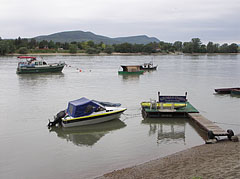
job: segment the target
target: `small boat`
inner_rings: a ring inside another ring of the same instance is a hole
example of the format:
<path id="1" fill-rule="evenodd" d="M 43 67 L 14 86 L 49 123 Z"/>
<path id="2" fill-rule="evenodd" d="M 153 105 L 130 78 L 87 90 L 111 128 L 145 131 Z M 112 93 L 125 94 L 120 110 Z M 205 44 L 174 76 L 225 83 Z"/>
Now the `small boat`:
<path id="1" fill-rule="evenodd" d="M 231 90 L 231 94 L 234 95 L 240 95 L 240 87 L 239 89 L 235 89 Z"/>
<path id="2" fill-rule="evenodd" d="M 215 92 L 219 94 L 231 94 L 231 91 L 234 90 L 240 90 L 240 88 L 236 87 L 237 88 L 223 88 L 215 89 Z"/>
<path id="3" fill-rule="evenodd" d="M 57 72 L 61 72 L 65 65 L 65 63 L 64 62 L 54 63 L 48 64 L 46 61 L 42 60 L 37 60 L 36 57 L 26 56 L 19 56 L 18 58 L 22 60 L 22 61 L 18 63 L 18 65 L 16 73 L 19 74 L 37 73 Z"/>
<path id="4" fill-rule="evenodd" d="M 144 70 L 141 70 L 141 66 L 139 65 L 132 65 L 124 66 L 126 65 L 121 65 L 121 66 L 123 70 L 122 71 L 118 71 L 118 74 L 143 74 L 144 72 Z"/>
<path id="5" fill-rule="evenodd" d="M 155 66 L 154 67 L 153 62 L 148 62 L 150 63 L 145 63 L 142 65 L 140 67 L 141 70 L 156 70 L 157 69 L 157 65 Z"/>
<path id="6" fill-rule="evenodd" d="M 49 128 L 58 124 L 62 125 L 64 127 L 70 127 L 87 125 L 100 123 L 108 121 L 115 119 L 118 119 L 122 113 L 127 109 L 125 108 L 119 107 L 105 106 L 93 100 L 90 100 L 84 97 L 81 98 L 73 101 L 68 102 L 68 108 L 65 110 L 61 111 L 54 117 L 54 121 L 52 123 L 50 120 L 48 126 Z"/>

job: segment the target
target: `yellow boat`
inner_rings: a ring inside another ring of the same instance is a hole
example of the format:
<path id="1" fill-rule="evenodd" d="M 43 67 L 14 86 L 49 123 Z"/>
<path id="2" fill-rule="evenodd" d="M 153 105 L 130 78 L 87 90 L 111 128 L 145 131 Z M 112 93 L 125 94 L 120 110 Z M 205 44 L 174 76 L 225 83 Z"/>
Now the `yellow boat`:
<path id="1" fill-rule="evenodd" d="M 161 103 L 157 102 L 156 105 L 157 107 L 167 107 L 165 108 L 169 107 L 169 108 L 173 106 L 175 107 L 173 108 L 178 108 L 185 107 L 188 105 L 185 103 Z M 155 105 L 154 103 L 148 102 L 142 102 L 141 105 L 143 107 L 150 107 L 151 105 Z"/>

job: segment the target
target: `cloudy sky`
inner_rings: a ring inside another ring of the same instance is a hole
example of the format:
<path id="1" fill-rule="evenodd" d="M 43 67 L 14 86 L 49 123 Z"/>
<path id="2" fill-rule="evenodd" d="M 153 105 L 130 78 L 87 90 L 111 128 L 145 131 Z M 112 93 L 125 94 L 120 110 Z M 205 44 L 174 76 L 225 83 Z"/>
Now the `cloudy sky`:
<path id="1" fill-rule="evenodd" d="M 225 42 L 230 43 L 240 43 L 240 0 L 0 0 L 0 37 L 4 39 L 21 37 L 24 38 L 29 38 L 41 35 L 47 35 L 58 32 L 75 30 L 90 31 L 96 34 L 111 37 L 115 37 L 139 35 L 147 35 L 151 37 L 156 37 L 160 40 L 167 42 L 173 42 L 179 40 L 184 42 L 196 37 L 200 38 L 202 42 L 206 43 L 210 41 L 217 43 L 221 43 Z"/>

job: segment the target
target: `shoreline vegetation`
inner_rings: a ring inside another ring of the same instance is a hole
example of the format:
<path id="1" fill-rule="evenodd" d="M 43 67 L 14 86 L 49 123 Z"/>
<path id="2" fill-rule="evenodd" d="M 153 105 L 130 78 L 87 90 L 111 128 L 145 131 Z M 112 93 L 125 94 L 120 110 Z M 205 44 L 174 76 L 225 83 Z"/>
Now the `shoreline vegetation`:
<path id="1" fill-rule="evenodd" d="M 205 55 L 212 55 L 210 56 L 219 55 L 236 55 L 240 54 L 240 52 L 236 53 L 186 53 L 176 52 L 174 53 L 156 53 L 152 54 L 136 53 L 113 53 L 109 54 L 105 53 L 94 54 L 82 53 L 74 53 L 76 54 L 68 53 L 32 53 L 22 54 L 18 53 L 8 54 L 5 56 L 19 56 L 23 55 L 34 56 L 146 56 L 150 55 L 152 56 L 169 55 L 184 55 L 188 56 L 188 55 L 192 56 Z"/>
<path id="2" fill-rule="evenodd" d="M 157 42 L 153 42 L 146 44 L 134 44 L 125 42 L 120 44 L 112 44 L 96 43 L 92 40 L 79 42 L 74 41 L 69 43 L 70 42 L 56 42 L 44 40 L 38 41 L 35 39 L 21 39 L 20 37 L 17 39 L 0 39 L 0 55 L 23 54 L 58 54 L 65 55 L 63 54 L 80 55 L 116 55 L 114 54 L 123 55 L 144 55 L 167 54 L 213 54 L 220 53 L 218 54 L 236 53 L 240 53 L 240 46 L 235 43 L 230 44 L 225 43 L 221 45 L 209 41 L 207 45 L 203 44 L 199 38 L 194 38 L 189 42 L 185 42 L 177 41 L 173 43 L 163 42 L 164 41 Z"/>
<path id="3" fill-rule="evenodd" d="M 97 177 L 97 179 L 112 179 L 129 178 L 133 179 L 146 178 L 155 178 L 159 179 L 172 178 L 188 178 L 195 179 L 212 178 L 214 179 L 227 178 L 231 179 L 240 178 L 240 142 L 233 142 L 226 139 L 223 139 L 214 144 L 205 144 L 198 146 L 193 147 L 162 158 L 155 159 L 145 163 L 130 167 L 112 171 L 101 176 Z M 237 135 L 239 140 L 240 135 Z"/>

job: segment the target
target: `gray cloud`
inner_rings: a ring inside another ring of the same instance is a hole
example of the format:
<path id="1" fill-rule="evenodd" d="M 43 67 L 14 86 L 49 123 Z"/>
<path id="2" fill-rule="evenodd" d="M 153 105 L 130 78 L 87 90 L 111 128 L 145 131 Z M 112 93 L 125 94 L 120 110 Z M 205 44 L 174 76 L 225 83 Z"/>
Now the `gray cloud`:
<path id="1" fill-rule="evenodd" d="M 63 31 L 74 30 L 92 31 L 97 34 L 113 37 L 136 35 L 144 34 L 156 37 L 163 41 L 172 42 L 177 40 L 190 42 L 191 38 L 198 37 L 204 42 L 211 41 L 219 43 L 226 42 L 230 43 L 233 42 L 240 43 L 240 27 L 238 20 L 240 5 L 240 0 L 231 0 L 227 1 L 223 0 L 183 0 L 179 1 L 175 0 L 122 0 L 117 2 L 110 0 L 83 0 L 79 1 L 73 0 L 66 1 L 62 0 L 45 0 L 39 1 L 31 0 L 0 0 L 0 37 L 4 38 L 31 37 Z"/>

